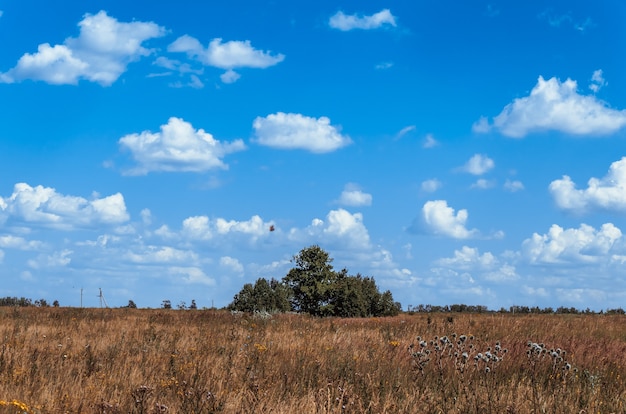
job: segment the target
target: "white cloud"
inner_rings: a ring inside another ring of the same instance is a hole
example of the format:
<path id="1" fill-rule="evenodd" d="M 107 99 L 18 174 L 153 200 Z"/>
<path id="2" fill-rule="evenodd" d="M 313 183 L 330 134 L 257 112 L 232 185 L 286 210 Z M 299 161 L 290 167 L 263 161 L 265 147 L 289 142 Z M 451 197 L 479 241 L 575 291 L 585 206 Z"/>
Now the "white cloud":
<path id="1" fill-rule="evenodd" d="M 384 9 L 379 12 L 372 15 L 360 16 L 356 14 L 351 15 L 347 15 L 340 11 L 329 18 L 329 27 L 343 31 L 349 31 L 355 29 L 362 29 L 366 30 L 379 28 L 386 24 L 395 27 L 396 23 L 395 17 L 391 13 L 389 9 Z"/>
<path id="2" fill-rule="evenodd" d="M 71 262 L 71 256 L 74 252 L 68 249 L 63 249 L 65 250 L 55 252 L 49 255 L 39 255 L 36 259 L 32 259 L 27 262 L 28 266 L 34 269 L 45 269 L 55 267 L 63 267 L 68 266 Z"/>
<path id="3" fill-rule="evenodd" d="M 214 279 L 206 275 L 204 271 L 200 268 L 196 267 L 174 266 L 168 268 L 168 273 L 173 276 L 178 277 L 182 277 L 182 282 L 189 284 L 200 284 L 205 285 L 212 286 L 216 283 Z"/>
<path id="4" fill-rule="evenodd" d="M 128 252 L 125 256 L 126 259 L 134 263 L 147 264 L 180 263 L 184 263 L 186 264 L 198 261 L 198 254 L 192 251 L 176 249 L 169 246 L 148 246 L 138 253 L 132 252 Z"/>
<path id="5" fill-rule="evenodd" d="M 551 131 L 558 131 L 572 135 L 606 135 L 614 133 L 626 125 L 626 111 L 613 109 L 592 95 L 582 95 L 577 92 L 577 82 L 570 79 L 563 82 L 554 77 L 546 81 L 540 76 L 536 85 L 532 90 L 529 96 L 516 99 L 505 107 L 501 113 L 493 119 L 493 124 L 489 125 L 487 119 L 481 118 L 474 126 L 474 132 L 485 132 L 494 129 L 509 137 L 520 138 L 532 133 Z"/>
<path id="6" fill-rule="evenodd" d="M 478 267 L 482 269 L 489 269 L 498 264 L 497 258 L 490 252 L 480 254 L 477 248 L 471 248 L 467 246 L 463 246 L 461 250 L 455 250 L 453 258 L 447 258 L 439 259 L 436 263 L 440 265 L 466 270 Z"/>
<path id="7" fill-rule="evenodd" d="M 330 124 L 330 119 L 326 117 L 314 118 L 299 114 L 278 112 L 264 117 L 258 117 L 252 122 L 258 144 L 280 149 L 302 149 L 316 153 L 332 152 L 351 143 L 350 138 L 341 134 L 338 128 Z"/>
<path id="8" fill-rule="evenodd" d="M 477 181 L 470 186 L 470 188 L 483 190 L 493 188 L 496 184 L 494 180 L 478 179 Z"/>
<path id="9" fill-rule="evenodd" d="M 396 135 L 395 140 L 400 139 L 407 134 L 415 130 L 417 126 L 413 125 L 409 125 L 401 129 Z"/>
<path id="10" fill-rule="evenodd" d="M 422 218 L 428 230 L 435 234 L 458 239 L 466 239 L 478 236 L 478 233 L 476 229 L 469 230 L 465 227 L 468 216 L 468 212 L 464 209 L 460 210 L 455 214 L 455 210 L 447 205 L 446 200 L 436 200 L 426 202 L 422 209 Z"/>
<path id="11" fill-rule="evenodd" d="M 142 46 L 145 41 L 165 35 L 165 29 L 151 22 L 142 22 L 136 21 L 128 23 L 120 22 L 109 16 L 103 10 L 95 15 L 86 14 L 80 24 L 80 35 L 76 38 L 69 38 L 61 45 L 39 44 L 37 53 L 31 54 L 27 53 L 22 56 L 15 67 L 0 75 L 0 82 L 9 83 L 17 82 L 27 79 L 38 80 L 53 84 L 76 84 L 82 79 L 108 86 L 115 82 L 126 70 L 128 64 L 150 54 L 150 51 Z"/>
<path id="12" fill-rule="evenodd" d="M 238 276 L 243 276 L 244 272 L 244 267 L 238 259 L 227 256 L 222 256 L 219 261 L 220 267 L 221 267 Z"/>
<path id="13" fill-rule="evenodd" d="M 39 224 L 45 227 L 68 230 L 93 226 L 97 224 L 119 224 L 128 221 L 129 217 L 122 194 L 118 193 L 104 198 L 95 198 L 90 201 L 82 197 L 61 195 L 53 188 L 40 186 L 32 187 L 25 183 L 19 183 L 14 186 L 13 194 L 7 198 L 0 197 L 0 221 L 11 219 L 23 222 Z"/>
<path id="14" fill-rule="evenodd" d="M 600 69 L 595 71 L 594 70 L 589 87 L 594 93 L 597 93 L 603 87 L 607 85 L 607 83 L 603 76 L 603 71 Z"/>
<path id="15" fill-rule="evenodd" d="M 139 134 L 132 134 L 122 137 L 119 141 L 120 146 L 129 149 L 139 165 L 128 173 L 135 174 L 146 174 L 152 171 L 182 171 L 201 172 L 216 168 L 228 169 L 222 159 L 225 155 L 245 149 L 245 145 L 241 139 L 228 143 L 224 143 L 214 139 L 212 135 L 201 129 L 195 130 L 191 124 L 179 118 L 171 117 L 167 124 L 161 126 L 161 132 L 153 133 L 145 131 Z"/>
<path id="16" fill-rule="evenodd" d="M 532 263 L 597 263 L 606 261 L 623 250 L 622 231 L 611 223 L 604 223 L 599 231 L 587 224 L 581 224 L 578 229 L 573 228 L 565 229 L 555 224 L 551 226 L 547 234 L 534 233 L 532 237 L 523 241 L 522 248 L 524 257 Z"/>
<path id="17" fill-rule="evenodd" d="M 265 222 L 259 215 L 254 215 L 248 220 L 243 221 L 231 220 L 227 220 L 223 218 L 210 219 L 206 216 L 195 216 L 187 218 L 183 221 L 181 235 L 187 239 L 198 241 L 205 241 L 209 240 L 224 241 L 225 238 L 243 236 L 249 237 L 252 243 L 261 237 L 266 237 L 270 235 L 269 227 L 275 224 L 272 222 Z M 168 236 L 169 232 L 162 232 Z"/>
<path id="18" fill-rule="evenodd" d="M 218 234 L 222 235 L 232 233 L 237 233 L 249 235 L 255 237 L 262 236 L 268 234 L 271 223 L 267 223 L 262 220 L 260 216 L 255 215 L 246 221 L 226 220 L 222 218 L 218 218 L 215 222 L 215 228 Z"/>
<path id="19" fill-rule="evenodd" d="M 549 189 L 558 207 L 564 210 L 568 210 L 578 213 L 583 213 L 592 209 L 599 209 L 611 211 L 622 212 L 626 211 L 626 156 L 619 160 L 612 163 L 606 176 L 602 179 L 594 178 L 589 179 L 587 188 L 579 190 L 569 176 L 564 175 L 562 179 L 552 181 L 549 186 Z"/>
<path id="20" fill-rule="evenodd" d="M 362 192 L 357 186 L 348 184 L 342 192 L 340 197 L 338 203 L 342 205 L 355 207 L 364 206 L 370 206 L 372 203 L 372 195 L 367 193 Z"/>
<path id="21" fill-rule="evenodd" d="M 230 69 L 224 73 L 219 77 L 221 78 L 222 82 L 227 84 L 236 82 L 240 77 L 241 75 L 231 69 Z"/>
<path id="22" fill-rule="evenodd" d="M 486 155 L 478 154 L 474 154 L 468 161 L 461 169 L 463 171 L 475 175 L 480 175 L 484 174 L 489 171 L 495 167 L 495 162 Z"/>
<path id="23" fill-rule="evenodd" d="M 427 134 L 424 139 L 423 144 L 423 148 L 428 149 L 433 148 L 439 145 L 439 142 L 434 138 L 433 134 Z"/>
<path id="24" fill-rule="evenodd" d="M 216 38 L 212 40 L 206 49 L 197 39 L 187 35 L 183 35 L 168 46 L 168 51 L 186 53 L 188 57 L 196 60 L 205 65 L 227 70 L 220 78 L 225 83 L 232 83 L 236 81 L 240 75 L 232 70 L 236 68 L 259 68 L 261 69 L 273 66 L 283 61 L 286 57 L 282 54 L 273 54 L 268 51 L 258 50 L 254 48 L 249 40 L 243 41 L 234 41 L 222 42 L 222 38 Z"/>
<path id="25" fill-rule="evenodd" d="M 36 250 L 41 248 L 43 244 L 41 241 L 28 241 L 22 237 L 7 234 L 0 236 L 0 248 L 10 248 L 22 250 Z"/>
<path id="26" fill-rule="evenodd" d="M 292 228 L 288 236 L 290 240 L 298 242 L 307 242 L 314 241 L 317 243 L 324 242 L 336 246 L 340 249 L 367 249 L 371 248 L 369 234 L 363 222 L 363 216 L 359 213 L 352 214 L 343 209 L 338 209 L 329 211 L 325 221 L 317 218 L 312 220 L 311 224 L 303 230 Z"/>
<path id="27" fill-rule="evenodd" d="M 382 62 L 376 65 L 375 64 L 375 69 L 380 70 L 384 70 L 392 68 L 394 66 L 393 62 Z"/>
<path id="28" fill-rule="evenodd" d="M 437 179 L 428 179 L 430 180 L 426 180 L 421 183 L 421 189 L 422 191 L 431 193 L 437 191 L 440 187 L 441 189 L 442 183 Z"/>
<path id="29" fill-rule="evenodd" d="M 511 180 L 507 179 L 504 184 L 504 189 L 511 192 L 515 192 L 523 190 L 525 188 L 522 182 L 517 180 Z"/>

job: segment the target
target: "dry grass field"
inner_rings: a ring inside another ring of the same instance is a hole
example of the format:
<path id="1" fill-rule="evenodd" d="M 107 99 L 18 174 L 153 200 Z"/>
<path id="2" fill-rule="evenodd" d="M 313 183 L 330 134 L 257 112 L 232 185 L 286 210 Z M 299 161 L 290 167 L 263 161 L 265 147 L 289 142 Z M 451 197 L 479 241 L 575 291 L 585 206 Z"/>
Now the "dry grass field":
<path id="1" fill-rule="evenodd" d="M 13 413 L 472 413 L 620 413 L 626 412 L 626 317 L 617 315 L 418 314 L 376 319 L 317 319 L 299 315 L 264 317 L 215 311 L 43 308 L 0 308 L 0 412 Z"/>

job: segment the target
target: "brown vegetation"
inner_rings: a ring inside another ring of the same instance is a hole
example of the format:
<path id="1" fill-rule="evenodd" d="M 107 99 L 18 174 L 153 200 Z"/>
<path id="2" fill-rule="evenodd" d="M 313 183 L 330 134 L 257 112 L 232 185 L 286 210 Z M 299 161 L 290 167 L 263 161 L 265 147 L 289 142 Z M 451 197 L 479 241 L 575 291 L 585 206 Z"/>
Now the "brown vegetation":
<path id="1" fill-rule="evenodd" d="M 257 316 L 216 311 L 40 308 L 4 308 L 0 310 L 0 412 L 59 413 L 443 413 L 620 413 L 626 410 L 625 370 L 626 335 L 625 316 L 587 315 L 418 314 L 376 319 L 321 319 L 297 315 Z"/>

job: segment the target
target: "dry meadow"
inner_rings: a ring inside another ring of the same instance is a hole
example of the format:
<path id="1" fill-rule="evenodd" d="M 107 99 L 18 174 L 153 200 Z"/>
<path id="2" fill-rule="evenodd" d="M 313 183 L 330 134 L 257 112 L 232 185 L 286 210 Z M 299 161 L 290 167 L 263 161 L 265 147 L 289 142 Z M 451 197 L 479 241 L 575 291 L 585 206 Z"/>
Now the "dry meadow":
<path id="1" fill-rule="evenodd" d="M 15 413 L 465 413 L 623 413 L 626 409 L 626 316 L 614 315 L 407 314 L 391 318 L 353 319 L 318 319 L 300 315 L 250 315 L 211 310 L 80 309 L 72 308 L 1 308 L 0 313 L 0 412 Z"/>

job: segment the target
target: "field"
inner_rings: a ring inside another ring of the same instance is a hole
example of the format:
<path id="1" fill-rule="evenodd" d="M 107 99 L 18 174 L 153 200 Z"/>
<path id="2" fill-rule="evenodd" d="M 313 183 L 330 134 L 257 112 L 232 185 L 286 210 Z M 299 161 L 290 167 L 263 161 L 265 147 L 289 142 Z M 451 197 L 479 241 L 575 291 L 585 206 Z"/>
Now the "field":
<path id="1" fill-rule="evenodd" d="M 418 314 L 376 319 L 317 319 L 299 315 L 256 316 L 219 311 L 49 308 L 0 308 L 0 412 L 13 413 L 444 413 L 622 413 L 626 411 L 626 317 L 617 315 Z"/>

